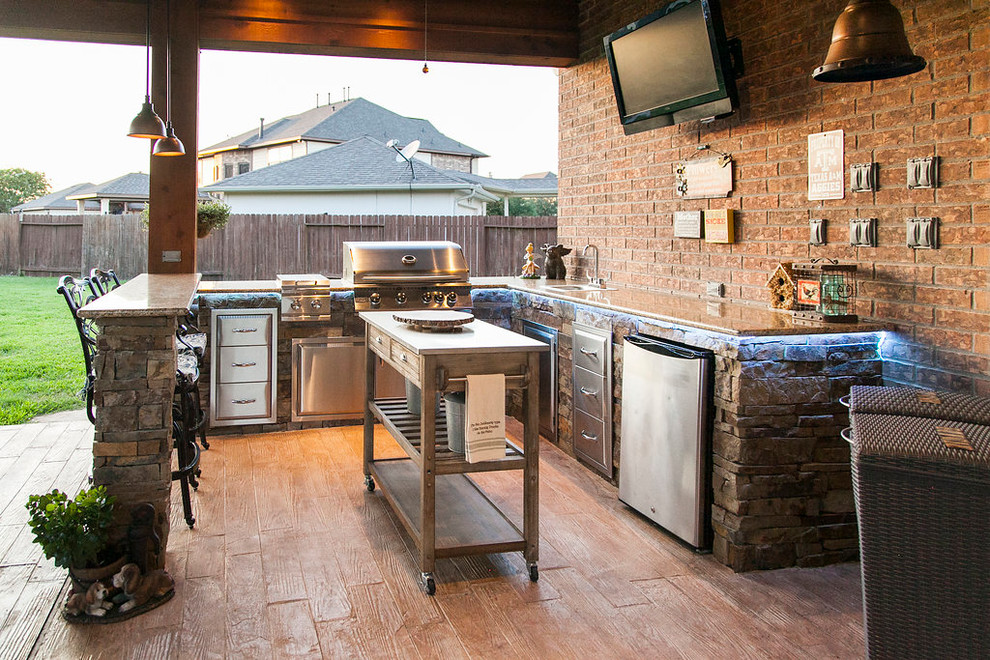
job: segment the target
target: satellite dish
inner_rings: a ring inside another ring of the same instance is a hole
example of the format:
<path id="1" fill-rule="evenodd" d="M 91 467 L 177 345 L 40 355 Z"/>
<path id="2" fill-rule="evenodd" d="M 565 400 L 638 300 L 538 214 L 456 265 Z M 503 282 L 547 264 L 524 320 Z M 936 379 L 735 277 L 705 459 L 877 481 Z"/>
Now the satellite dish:
<path id="1" fill-rule="evenodd" d="M 392 139 L 388 141 L 387 142 L 385 146 L 388 148 L 395 148 L 397 141 L 396 139 Z"/>
<path id="2" fill-rule="evenodd" d="M 420 146 L 420 140 L 414 140 L 407 145 L 396 155 L 396 162 L 401 162 L 404 160 L 408 162 L 418 151 Z"/>

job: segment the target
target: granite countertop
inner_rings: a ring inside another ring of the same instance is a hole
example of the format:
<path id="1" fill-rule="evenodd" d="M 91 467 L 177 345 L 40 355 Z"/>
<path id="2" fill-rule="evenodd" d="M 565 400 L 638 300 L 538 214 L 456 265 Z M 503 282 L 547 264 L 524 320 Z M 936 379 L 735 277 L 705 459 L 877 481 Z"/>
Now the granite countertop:
<path id="1" fill-rule="evenodd" d="M 83 318 L 177 316 L 185 314 L 189 307 L 200 280 L 200 274 L 141 274 L 83 307 L 78 312 Z"/>

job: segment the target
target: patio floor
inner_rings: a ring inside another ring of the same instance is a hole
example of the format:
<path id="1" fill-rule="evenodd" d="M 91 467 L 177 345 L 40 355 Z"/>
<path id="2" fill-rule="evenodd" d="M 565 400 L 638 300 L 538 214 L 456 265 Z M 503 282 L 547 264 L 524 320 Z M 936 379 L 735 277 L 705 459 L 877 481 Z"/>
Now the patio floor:
<path id="1" fill-rule="evenodd" d="M 91 461 L 92 426 L 83 421 L 53 421 L 0 429 L 0 658 L 342 657 L 607 658 L 855 658 L 864 656 L 859 564 L 735 574 L 708 556 L 694 554 L 617 501 L 616 491 L 549 443 L 541 443 L 541 554 L 539 583 L 530 583 L 521 553 L 437 561 L 437 596 L 427 598 L 416 586 L 417 569 L 410 543 L 379 492 L 370 495 L 363 486 L 360 427 L 215 438 L 202 460 L 203 476 L 194 504 L 197 526 L 190 531 L 182 520 L 177 488 L 173 490 L 173 521 L 166 567 L 176 580 L 176 597 L 155 611 L 108 626 L 69 625 L 58 615 L 66 579 L 31 541 L 24 505 L 28 495 L 58 487 L 73 491 L 84 484 Z M 487 492 L 518 519 L 522 516 L 519 473 L 477 475 Z M 383 454 L 399 454 L 384 432 L 377 438 Z"/>

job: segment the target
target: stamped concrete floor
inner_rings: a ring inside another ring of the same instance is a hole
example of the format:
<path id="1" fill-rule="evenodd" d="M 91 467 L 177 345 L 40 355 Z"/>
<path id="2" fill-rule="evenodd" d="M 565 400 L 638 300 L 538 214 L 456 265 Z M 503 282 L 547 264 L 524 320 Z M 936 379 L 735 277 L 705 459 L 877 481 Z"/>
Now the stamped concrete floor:
<path id="1" fill-rule="evenodd" d="M 202 460 L 203 478 L 194 502 L 197 525 L 192 531 L 184 525 L 176 487 L 167 568 L 176 580 L 176 597 L 156 610 L 124 622 L 100 626 L 67 625 L 58 614 L 65 587 L 64 575 L 31 542 L 23 504 L 30 493 L 81 487 L 89 470 L 92 427 L 82 421 L 55 421 L 0 429 L 0 658 L 320 658 L 857 658 L 864 654 L 858 564 L 735 575 L 708 556 L 697 556 L 617 501 L 616 491 L 548 442 L 541 445 L 541 551 L 539 583 L 530 583 L 521 553 L 438 560 L 436 597 L 425 596 L 416 585 L 417 568 L 411 544 L 380 492 L 368 493 L 363 486 L 360 427 L 215 438 Z M 505 472 L 476 476 L 485 490 L 517 520 L 521 517 L 520 473 Z M 384 431 L 376 437 L 380 454 L 400 455 Z"/>

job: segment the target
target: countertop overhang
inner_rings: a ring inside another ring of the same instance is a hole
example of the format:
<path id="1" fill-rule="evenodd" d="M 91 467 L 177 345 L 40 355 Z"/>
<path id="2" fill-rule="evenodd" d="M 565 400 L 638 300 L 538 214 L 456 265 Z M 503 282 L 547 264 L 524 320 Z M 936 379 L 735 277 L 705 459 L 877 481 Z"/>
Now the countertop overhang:
<path id="1" fill-rule="evenodd" d="M 141 274 L 83 307 L 78 312 L 83 318 L 110 318 L 180 316 L 186 313 L 193 298 L 196 294 L 201 275 L 196 274 Z"/>

